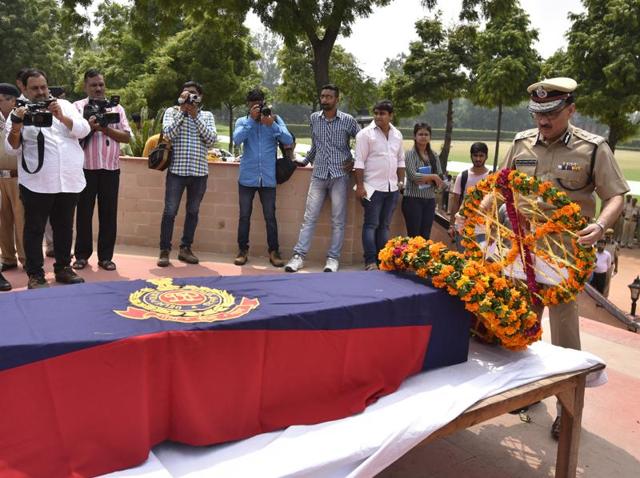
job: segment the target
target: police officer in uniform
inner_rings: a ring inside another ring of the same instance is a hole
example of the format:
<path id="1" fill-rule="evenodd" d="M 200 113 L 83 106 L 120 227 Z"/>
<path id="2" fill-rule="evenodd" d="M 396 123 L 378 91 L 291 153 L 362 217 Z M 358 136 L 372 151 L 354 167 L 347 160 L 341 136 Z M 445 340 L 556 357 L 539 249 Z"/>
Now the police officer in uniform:
<path id="1" fill-rule="evenodd" d="M 610 148 L 603 138 L 574 126 L 569 122 L 576 110 L 573 93 L 577 86 L 576 82 L 569 78 L 553 78 L 534 83 L 527 88 L 530 98 L 528 107 L 537 127 L 517 134 L 505 160 L 504 167 L 513 168 L 542 180 L 553 182 L 555 186 L 567 193 L 570 199 L 580 205 L 582 213 L 590 223 L 578 233 L 580 245 L 591 246 L 604 236 L 606 230 L 614 225 L 622 210 L 624 194 L 630 190 L 625 180 Z M 573 301 L 549 307 L 552 344 L 580 350 L 580 341 L 577 302 Z M 552 436 L 557 439 L 560 432 L 560 415 L 552 426 Z M 603 200 L 600 214 L 596 217 L 595 193 Z M 535 311 L 542 315 L 542 307 Z"/>

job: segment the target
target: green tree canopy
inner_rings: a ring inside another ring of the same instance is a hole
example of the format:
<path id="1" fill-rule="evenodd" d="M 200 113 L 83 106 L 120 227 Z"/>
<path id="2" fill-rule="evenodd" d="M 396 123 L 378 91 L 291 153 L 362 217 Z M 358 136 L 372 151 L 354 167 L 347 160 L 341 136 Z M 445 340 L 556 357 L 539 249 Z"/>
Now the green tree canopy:
<path id="1" fill-rule="evenodd" d="M 278 65 L 282 71 L 282 83 L 276 90 L 279 98 L 287 102 L 309 105 L 314 112 L 318 106 L 318 97 L 313 74 L 313 62 L 308 42 L 301 40 L 293 45 L 286 45 L 278 52 Z M 330 74 L 333 82 L 340 88 L 341 108 L 354 112 L 372 107 L 371 97 L 375 97 L 376 87 L 374 80 L 364 74 L 357 64 L 355 57 L 339 45 L 333 48 L 330 60 Z"/>
<path id="2" fill-rule="evenodd" d="M 331 53 L 338 35 L 350 36 L 351 32 L 351 26 L 357 17 L 367 17 L 372 11 L 374 6 L 385 6 L 392 0 L 253 0 L 252 5 L 254 10 L 264 24 L 273 31 L 283 36 L 285 44 L 293 48 L 300 39 L 305 38 L 310 45 L 313 53 L 312 65 L 316 94 L 318 94 L 322 85 L 336 80 L 330 76 L 329 66 Z"/>
<path id="3" fill-rule="evenodd" d="M 566 55 L 569 74 L 578 82 L 577 97 L 577 106 L 579 111 L 594 117 L 609 127 L 608 142 L 613 150 L 617 143 L 633 134 L 638 129 L 638 125 L 632 121 L 632 114 L 640 109 L 640 0 L 582 0 L 586 8 L 586 13 L 569 15 L 574 22 L 568 34 L 569 42 Z"/>

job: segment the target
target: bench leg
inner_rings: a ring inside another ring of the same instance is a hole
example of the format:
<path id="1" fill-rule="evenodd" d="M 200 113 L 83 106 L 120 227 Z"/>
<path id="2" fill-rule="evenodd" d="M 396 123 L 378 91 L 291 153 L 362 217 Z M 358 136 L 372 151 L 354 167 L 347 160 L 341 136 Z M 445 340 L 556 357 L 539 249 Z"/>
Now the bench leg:
<path id="1" fill-rule="evenodd" d="M 581 427 L 581 423 L 584 400 L 586 374 L 576 377 L 575 387 L 562 392 L 557 395 L 561 405 L 561 431 L 558 445 L 556 467 L 556 478 L 575 478 L 576 474 Z"/>

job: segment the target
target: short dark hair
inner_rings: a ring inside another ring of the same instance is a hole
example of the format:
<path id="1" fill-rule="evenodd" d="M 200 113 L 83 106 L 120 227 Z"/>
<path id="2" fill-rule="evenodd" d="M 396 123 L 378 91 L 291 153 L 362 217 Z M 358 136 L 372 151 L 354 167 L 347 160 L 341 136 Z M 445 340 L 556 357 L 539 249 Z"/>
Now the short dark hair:
<path id="1" fill-rule="evenodd" d="M 339 97 L 339 90 L 338 86 L 332 83 L 327 83 L 321 87 L 321 91 L 324 90 L 330 90 L 334 91 L 336 97 Z"/>
<path id="2" fill-rule="evenodd" d="M 84 74 L 84 82 L 86 82 L 89 78 L 93 78 L 97 76 L 103 76 L 102 72 L 95 68 L 89 68 Z"/>
<path id="3" fill-rule="evenodd" d="M 482 142 L 476 142 L 471 145 L 470 152 L 471 155 L 478 153 L 484 153 L 487 157 L 488 155 L 488 145 Z"/>
<path id="4" fill-rule="evenodd" d="M 23 75 L 24 77 L 25 72 L 26 72 L 31 68 L 26 67 L 22 67 L 16 74 L 16 78 L 14 79 L 18 80 L 24 84 Z"/>
<path id="5" fill-rule="evenodd" d="M 201 84 L 195 81 L 191 80 L 186 82 L 182 85 L 182 87 L 181 92 L 190 87 L 194 87 L 200 95 L 203 93 L 203 89 Z"/>
<path id="6" fill-rule="evenodd" d="M 265 95 L 263 91 L 259 88 L 254 88 L 248 92 L 246 96 L 246 100 L 247 102 L 260 101 L 264 101 L 265 99 Z"/>
<path id="7" fill-rule="evenodd" d="M 41 70 L 34 68 L 29 68 L 23 73 L 21 81 L 26 86 L 29 78 L 42 76 L 43 77 L 48 81 L 46 74 Z"/>
<path id="8" fill-rule="evenodd" d="M 393 103 L 389 100 L 386 99 L 378 101 L 375 105 L 374 104 L 373 111 L 379 110 L 380 111 L 386 111 L 391 114 L 392 112 L 393 114 Z"/>

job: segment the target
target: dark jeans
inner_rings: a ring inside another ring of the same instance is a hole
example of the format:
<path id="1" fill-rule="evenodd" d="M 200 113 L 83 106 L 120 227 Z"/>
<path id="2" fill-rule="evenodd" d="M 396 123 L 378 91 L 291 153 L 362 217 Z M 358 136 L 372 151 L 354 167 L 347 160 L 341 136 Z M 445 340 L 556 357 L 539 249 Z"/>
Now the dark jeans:
<path id="1" fill-rule="evenodd" d="M 600 273 L 594 272 L 590 281 L 590 283 L 594 288 L 600 292 L 600 294 L 604 294 L 604 289 L 605 289 L 607 273 L 605 272 Z"/>
<path id="2" fill-rule="evenodd" d="M 20 184 L 20 196 L 23 203 L 25 216 L 24 235 L 24 245 L 26 260 L 25 269 L 28 275 L 44 275 L 44 262 L 42 246 L 45 226 L 49 217 L 53 232 L 55 261 L 54 266 L 54 272 L 58 272 L 70 265 L 73 230 L 73 221 L 75 208 L 78 200 L 79 193 L 59 193 L 51 194 L 33 192 Z"/>
<path id="3" fill-rule="evenodd" d="M 176 175 L 168 171 L 166 177 L 165 204 L 161 223 L 160 246 L 160 250 L 171 250 L 171 245 L 175 219 L 185 187 L 187 192 L 186 201 L 186 213 L 180 247 L 191 247 L 194 239 L 195 232 L 198 222 L 198 217 L 200 205 L 206 191 L 208 176 L 182 176 Z"/>
<path id="4" fill-rule="evenodd" d="M 117 232 L 117 213 L 120 170 L 89 170 L 85 169 L 84 172 L 87 185 L 79 195 L 76 216 L 76 237 L 74 251 L 76 259 L 89 259 L 93 252 L 92 220 L 97 197 L 99 226 L 97 250 L 99 261 L 112 260 Z"/>
<path id="5" fill-rule="evenodd" d="M 378 252 L 384 247 L 388 239 L 390 222 L 397 202 L 398 191 L 388 192 L 375 191 L 369 200 L 363 199 L 362 202 L 364 209 L 364 223 L 362 231 L 362 240 L 364 252 L 364 258 L 365 264 L 377 263 Z"/>
<path id="6" fill-rule="evenodd" d="M 256 192 L 258 192 L 263 211 L 263 214 L 266 225 L 267 240 L 269 252 L 275 251 L 279 251 L 277 222 L 275 213 L 276 209 L 276 187 L 249 187 L 239 184 L 239 217 L 237 241 L 240 250 L 247 251 L 249 247 L 250 220 L 252 212 L 253 200 Z"/>
<path id="7" fill-rule="evenodd" d="M 435 214 L 435 199 L 428 199 L 404 196 L 402 202 L 401 206 L 406 225 L 408 237 L 422 236 L 425 239 L 429 239 L 432 226 Z"/>

